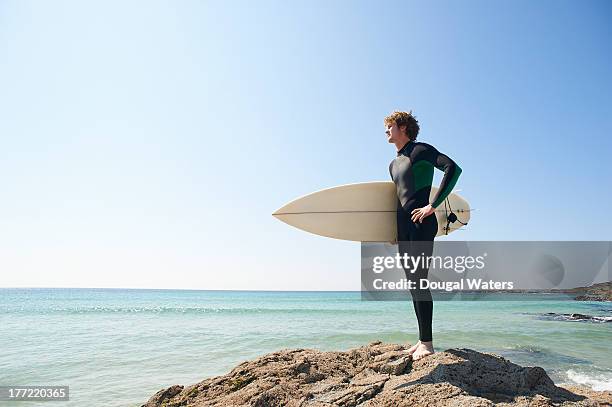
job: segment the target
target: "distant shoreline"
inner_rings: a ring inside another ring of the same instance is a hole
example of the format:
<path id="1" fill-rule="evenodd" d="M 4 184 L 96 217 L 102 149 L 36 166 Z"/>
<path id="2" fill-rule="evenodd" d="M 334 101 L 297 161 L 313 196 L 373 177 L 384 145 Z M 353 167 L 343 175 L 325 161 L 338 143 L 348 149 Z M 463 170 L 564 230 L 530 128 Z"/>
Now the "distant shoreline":
<path id="1" fill-rule="evenodd" d="M 30 290 L 105 290 L 128 291 L 179 291 L 202 292 L 246 292 L 255 293 L 259 292 L 264 293 L 353 293 L 357 294 L 363 292 L 359 290 L 252 290 L 230 289 L 201 289 L 179 288 L 144 288 L 122 287 L 0 287 L 0 290 L 21 290 L 25 289 Z M 519 289 L 497 290 L 462 290 L 461 293 L 522 293 L 527 294 L 534 293 L 581 294 L 588 295 L 611 296 L 607 301 L 612 301 L 612 281 L 597 283 L 590 286 L 577 287 L 564 289 Z"/>
<path id="2" fill-rule="evenodd" d="M 0 287 L 0 290 L 10 291 L 15 290 L 56 290 L 60 291 L 75 290 L 108 291 L 129 291 L 168 292 L 172 291 L 189 292 L 215 292 L 238 293 L 266 293 L 275 294 L 296 293 L 300 294 L 319 293 L 351 293 L 355 294 L 364 293 L 363 291 L 323 290 L 229 290 L 203 289 L 165 288 L 130 288 L 80 287 Z M 590 286 L 564 289 L 543 289 L 523 290 L 519 289 L 497 290 L 461 290 L 460 294 L 476 294 L 480 293 L 493 294 L 567 294 L 574 295 L 573 300 L 582 301 L 602 301 L 600 302 L 612 301 L 612 282 L 607 282 L 597 283 Z M 432 293 L 439 294 L 448 294 L 441 290 L 432 290 Z"/>

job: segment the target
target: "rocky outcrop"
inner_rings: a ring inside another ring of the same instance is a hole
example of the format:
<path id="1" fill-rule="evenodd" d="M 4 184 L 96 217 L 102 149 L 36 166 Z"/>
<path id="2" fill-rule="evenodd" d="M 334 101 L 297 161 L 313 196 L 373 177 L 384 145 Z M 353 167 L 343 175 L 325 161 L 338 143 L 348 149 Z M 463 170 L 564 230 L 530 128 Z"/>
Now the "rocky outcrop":
<path id="1" fill-rule="evenodd" d="M 605 282 L 601 283 L 594 284 L 588 287 L 582 287 L 575 289 L 580 294 L 575 297 L 575 300 L 586 301 L 612 301 L 612 282 Z"/>
<path id="2" fill-rule="evenodd" d="M 549 312 L 540 315 L 542 316 L 540 317 L 554 320 L 565 321 L 593 322 L 598 323 L 605 323 L 612 322 L 612 316 L 595 316 L 577 313 L 572 313 L 570 314 L 566 313 L 562 313 Z"/>
<path id="3" fill-rule="evenodd" d="M 248 406 L 257 407 L 280 406 L 297 407 L 360 406 L 367 407 L 398 406 L 451 406 L 455 407 L 502 406 L 587 406 L 612 405 L 612 392 L 597 392 L 578 386 L 564 388 L 556 386 L 541 367 L 522 367 L 496 355 L 463 348 L 448 349 L 415 361 L 405 354 L 407 346 L 375 342 L 365 346 L 343 352 L 324 352 L 307 349 L 283 350 L 265 355 L 252 361 L 243 362 L 226 375 L 207 379 L 191 386 L 172 386 L 153 395 L 143 407 L 202 406 Z"/>

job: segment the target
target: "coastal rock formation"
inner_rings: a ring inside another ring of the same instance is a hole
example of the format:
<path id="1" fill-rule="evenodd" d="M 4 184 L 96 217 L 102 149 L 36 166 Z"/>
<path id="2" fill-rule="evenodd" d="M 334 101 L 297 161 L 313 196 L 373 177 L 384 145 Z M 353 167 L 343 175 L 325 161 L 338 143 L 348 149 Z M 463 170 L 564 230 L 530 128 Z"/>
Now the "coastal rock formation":
<path id="1" fill-rule="evenodd" d="M 542 314 L 542 318 L 549 318 L 555 320 L 570 321 L 591 322 L 602 323 L 612 322 L 612 316 L 594 316 L 585 314 L 575 313 L 567 314 L 569 313 L 561 313 L 550 312 Z"/>
<path id="2" fill-rule="evenodd" d="M 612 301 L 612 282 L 604 282 L 600 283 L 594 284 L 588 287 L 582 287 L 575 289 L 580 295 L 575 296 L 575 300 L 586 301 Z"/>
<path id="3" fill-rule="evenodd" d="M 365 407 L 400 406 L 452 406 L 456 407 L 501 406 L 587 406 L 612 405 L 612 392 L 599 392 L 576 386 L 564 388 L 556 386 L 541 367 L 521 367 L 500 356 L 464 348 L 451 348 L 414 362 L 406 353 L 407 346 L 375 342 L 365 346 L 343 352 L 324 352 L 307 349 L 283 350 L 265 355 L 255 360 L 243 362 L 226 375 L 207 379 L 191 386 L 175 385 L 154 394 L 143 407 L 202 406 L 246 406 L 259 407 L 278 406 L 299 407 L 360 406 Z"/>

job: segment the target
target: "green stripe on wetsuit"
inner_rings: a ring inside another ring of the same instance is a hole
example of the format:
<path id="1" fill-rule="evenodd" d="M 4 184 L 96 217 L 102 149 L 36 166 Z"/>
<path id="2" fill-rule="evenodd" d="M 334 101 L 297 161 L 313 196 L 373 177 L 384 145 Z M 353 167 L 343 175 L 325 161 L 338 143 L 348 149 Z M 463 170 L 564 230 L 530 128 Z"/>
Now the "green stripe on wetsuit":
<path id="1" fill-rule="evenodd" d="M 433 180 L 434 167 L 445 172 L 438 191 L 430 204 L 435 208 L 440 205 L 452 191 L 462 171 L 460 167 L 446 155 L 441 153 L 434 147 L 426 143 L 410 141 L 398 151 L 397 156 L 390 164 L 389 168 L 391 177 L 396 184 L 398 198 L 402 207 L 406 207 L 424 206 L 429 203 L 429 193 Z"/>

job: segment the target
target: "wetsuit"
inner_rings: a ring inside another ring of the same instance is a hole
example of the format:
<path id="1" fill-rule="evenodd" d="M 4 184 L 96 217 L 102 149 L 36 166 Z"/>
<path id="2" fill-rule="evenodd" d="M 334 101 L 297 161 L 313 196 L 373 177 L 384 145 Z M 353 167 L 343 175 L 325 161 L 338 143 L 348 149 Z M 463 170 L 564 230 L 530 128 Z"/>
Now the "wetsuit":
<path id="1" fill-rule="evenodd" d="M 414 223 L 411 219 L 412 210 L 426 206 L 430 203 L 436 209 L 452 191 L 462 170 L 454 161 L 428 144 L 419 142 L 410 141 L 397 152 L 397 156 L 389 165 L 390 175 L 396 185 L 398 201 L 397 210 L 397 233 L 398 249 L 401 256 L 406 253 L 410 256 L 430 256 L 433 251 L 433 242 L 438 230 L 438 224 L 435 213 L 423 219 L 422 223 Z M 405 269 L 407 280 L 415 282 L 416 287 L 410 290 L 419 328 L 419 339 L 423 342 L 432 341 L 432 329 L 433 303 L 430 290 L 420 288 L 419 280 L 427 278 L 428 268 L 418 266 L 415 270 Z M 429 200 L 433 178 L 434 167 L 445 172 L 438 191 L 431 201 Z"/>

